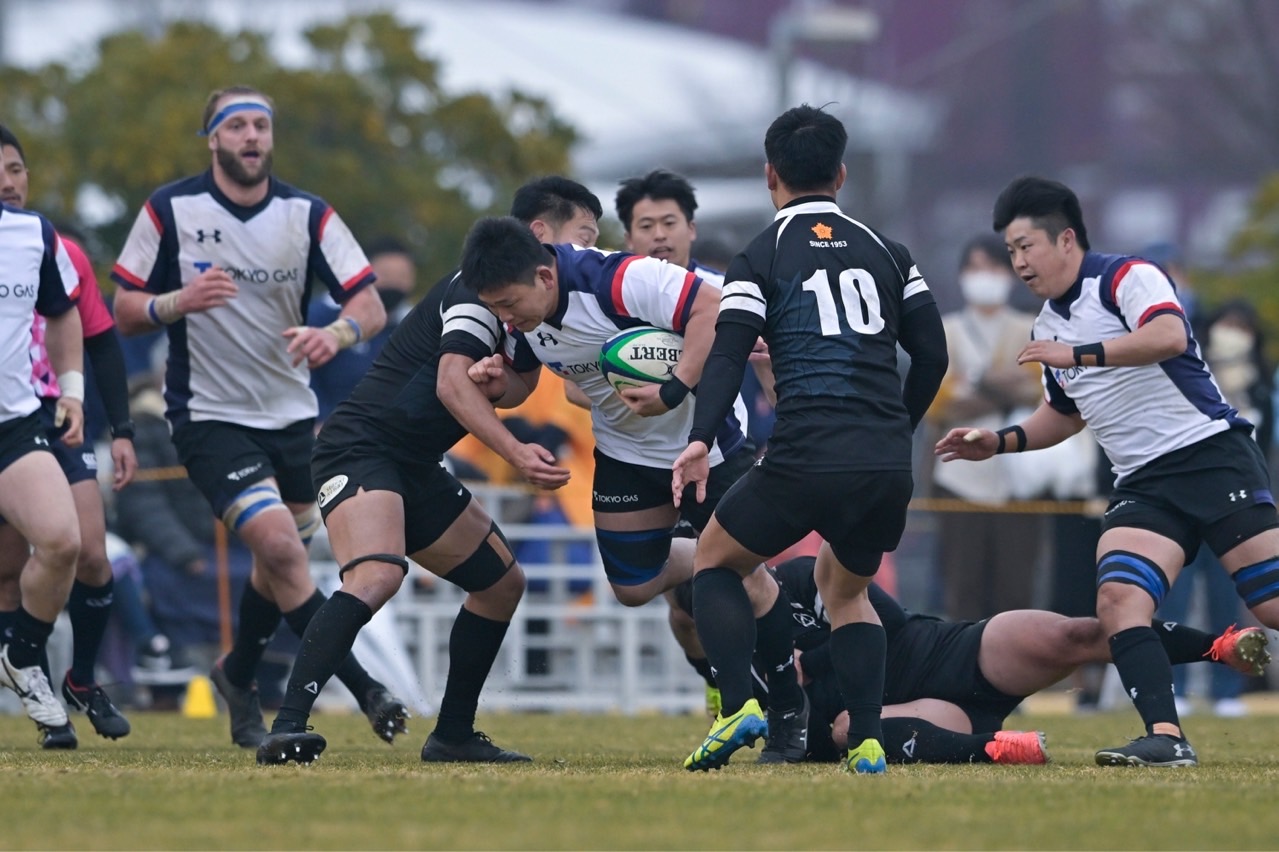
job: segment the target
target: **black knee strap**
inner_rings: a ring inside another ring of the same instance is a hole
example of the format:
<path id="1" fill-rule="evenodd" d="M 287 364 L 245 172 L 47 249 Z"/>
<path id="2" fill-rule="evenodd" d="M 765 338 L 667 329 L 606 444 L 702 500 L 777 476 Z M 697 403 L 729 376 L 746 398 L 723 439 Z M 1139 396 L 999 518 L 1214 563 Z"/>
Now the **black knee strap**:
<path id="1" fill-rule="evenodd" d="M 443 578 L 467 592 L 478 592 L 490 588 L 507 573 L 514 562 L 513 554 L 510 562 L 502 557 L 490 542 L 490 537 L 486 536 L 476 551 L 447 573 Z M 508 552 L 512 552 L 508 542 L 495 523 L 490 528 L 490 535 L 495 535 L 502 543 Z"/>
<path id="2" fill-rule="evenodd" d="M 341 567 L 339 571 L 339 579 L 343 578 L 346 572 L 360 563 L 368 561 L 374 561 L 392 564 L 400 567 L 406 577 L 409 571 L 409 564 L 406 558 L 395 554 L 383 553 L 375 553 L 358 557 L 351 560 Z"/>

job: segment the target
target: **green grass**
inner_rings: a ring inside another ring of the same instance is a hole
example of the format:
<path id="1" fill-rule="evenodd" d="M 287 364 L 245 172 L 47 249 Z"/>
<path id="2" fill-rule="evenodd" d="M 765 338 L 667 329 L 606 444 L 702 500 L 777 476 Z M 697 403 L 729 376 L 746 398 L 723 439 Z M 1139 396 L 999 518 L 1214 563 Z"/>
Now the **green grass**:
<path id="1" fill-rule="evenodd" d="M 1204 765 L 1181 770 L 1103 769 L 1091 765 L 1095 748 L 1123 743 L 1139 726 L 1132 712 L 1088 717 L 1014 716 L 1017 727 L 1046 729 L 1054 762 L 1046 767 L 891 767 L 886 777 L 848 776 L 833 765 L 753 766 L 755 751 L 744 751 L 722 772 L 687 774 L 680 763 L 707 731 L 702 718 L 545 715 L 486 715 L 479 723 L 498 743 L 532 753 L 537 762 L 516 767 L 423 765 L 417 756 L 430 720 L 412 720 L 410 736 L 392 748 L 375 739 L 361 718 L 329 715 L 314 719 L 330 750 L 313 766 L 257 767 L 252 754 L 230 746 L 224 719 L 199 721 L 166 714 L 134 714 L 134 734 L 114 744 L 93 736 L 87 720 L 75 717 L 82 745 L 78 752 L 43 752 L 27 719 L 0 716 L 0 848 L 186 849 L 513 848 L 552 849 L 879 849 L 883 848 L 1260 849 L 1279 846 L 1274 790 L 1279 789 L 1279 717 L 1263 716 L 1228 722 L 1195 717 L 1189 726 Z"/>

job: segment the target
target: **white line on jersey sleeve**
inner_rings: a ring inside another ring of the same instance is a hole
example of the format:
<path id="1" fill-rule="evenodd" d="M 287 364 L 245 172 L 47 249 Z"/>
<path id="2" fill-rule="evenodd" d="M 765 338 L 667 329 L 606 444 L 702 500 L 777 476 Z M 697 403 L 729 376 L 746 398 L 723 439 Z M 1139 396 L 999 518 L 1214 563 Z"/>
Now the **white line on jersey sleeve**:
<path id="1" fill-rule="evenodd" d="M 754 281 L 739 280 L 726 283 L 722 289 L 719 309 L 720 313 L 731 310 L 742 310 L 763 318 L 766 316 L 766 303 L 761 289 Z"/>
<path id="2" fill-rule="evenodd" d="M 929 289 L 924 279 L 918 269 L 916 265 L 912 265 L 908 273 L 906 286 L 903 292 L 903 301 L 919 293 L 928 291 Z"/>
<path id="3" fill-rule="evenodd" d="M 491 352 L 496 351 L 499 342 L 500 328 L 497 319 L 488 309 L 481 306 L 467 303 L 460 303 L 449 307 L 443 313 L 442 339 L 454 333 L 465 333 L 479 340 L 481 344 Z"/>

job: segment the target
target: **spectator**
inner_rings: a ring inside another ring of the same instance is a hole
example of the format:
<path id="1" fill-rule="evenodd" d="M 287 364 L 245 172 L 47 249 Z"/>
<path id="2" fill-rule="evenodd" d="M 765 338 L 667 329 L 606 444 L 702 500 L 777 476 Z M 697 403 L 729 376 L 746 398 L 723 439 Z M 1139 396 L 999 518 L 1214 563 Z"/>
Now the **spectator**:
<path id="1" fill-rule="evenodd" d="M 930 411 L 931 420 L 944 431 L 961 422 L 994 429 L 1018 417 L 1036 403 L 1041 391 L 1036 367 L 1016 364 L 1016 354 L 1029 340 L 1034 316 L 1009 308 L 1008 299 L 1015 279 L 1002 240 L 994 234 L 973 238 L 962 251 L 958 281 L 966 306 L 943 317 L 951 366 Z M 976 620 L 1009 610 L 1027 608 L 1032 602 L 1034 571 L 1042 539 L 1043 522 L 1039 517 L 993 512 L 969 511 L 941 513 L 938 523 L 938 559 L 943 583 L 944 607 L 949 619 Z M 1015 475 L 1007 459 L 1002 458 L 993 464 L 981 465 L 969 462 L 935 463 L 933 479 L 935 497 L 959 499 L 998 507 L 1014 495 Z"/>

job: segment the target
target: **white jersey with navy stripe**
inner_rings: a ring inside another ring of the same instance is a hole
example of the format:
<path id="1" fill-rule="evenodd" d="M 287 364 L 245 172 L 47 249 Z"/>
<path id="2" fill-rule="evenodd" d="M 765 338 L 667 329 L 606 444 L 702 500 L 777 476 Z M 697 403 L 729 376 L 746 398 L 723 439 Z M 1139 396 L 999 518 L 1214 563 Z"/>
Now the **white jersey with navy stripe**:
<path id="1" fill-rule="evenodd" d="M 79 277 L 66 250 L 48 220 L 36 213 L 0 204 L 0 313 L 0 421 L 8 421 L 31 414 L 39 408 L 40 402 L 32 383 L 32 335 L 33 311 L 45 316 L 59 316 L 73 308 L 79 292 Z"/>
<path id="2" fill-rule="evenodd" d="M 1157 364 L 1134 367 L 1096 367 L 1044 368 L 1045 400 L 1061 413 L 1081 415 L 1108 456 L 1119 480 L 1156 458 L 1233 427 L 1251 429 L 1251 425 L 1228 404 L 1201 357 L 1199 348 L 1187 323 L 1188 347 L 1183 353 Z M 1158 315 L 1171 314 L 1186 319 L 1172 283 L 1159 267 L 1140 258 L 1087 252 L 1077 282 L 1060 298 L 1046 302 L 1034 325 L 1033 338 L 1075 346 L 1113 339 L 1134 331 Z"/>
<path id="3" fill-rule="evenodd" d="M 210 171 L 158 189 L 139 213 L 111 276 L 124 287 L 159 294 L 180 289 L 212 265 L 226 270 L 238 286 L 238 295 L 223 307 L 189 315 L 168 327 L 170 350 L 165 382 L 168 416 L 173 423 L 214 420 L 273 430 L 317 415 L 317 404 L 305 362 L 293 367 L 283 330 L 305 323 L 311 278 L 318 277 L 339 304 L 374 280 L 369 262 L 347 226 L 326 202 L 272 178 L 267 198 L 250 208 L 236 205 L 217 188 Z"/>
<path id="4" fill-rule="evenodd" d="M 535 330 L 525 333 L 514 331 L 506 340 L 506 355 L 520 371 L 531 369 L 538 361 L 567 381 L 576 382 L 592 402 L 593 431 L 598 451 L 615 460 L 647 467 L 668 468 L 685 448 L 694 411 L 691 395 L 672 411 L 656 417 L 643 417 L 631 412 L 600 371 L 599 358 L 604 343 L 621 330 L 646 324 L 682 333 L 701 279 L 682 267 L 646 256 L 561 245 L 547 247 L 555 253 L 560 301 L 556 313 Z M 745 443 L 746 410 L 739 396 L 732 413 L 719 431 L 710 458 L 712 466 Z"/>

